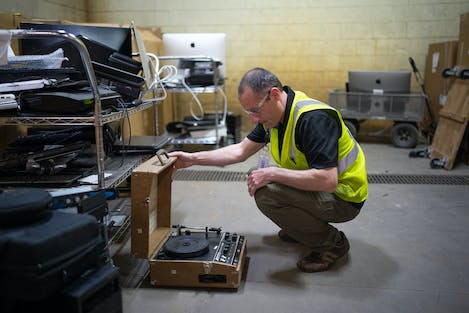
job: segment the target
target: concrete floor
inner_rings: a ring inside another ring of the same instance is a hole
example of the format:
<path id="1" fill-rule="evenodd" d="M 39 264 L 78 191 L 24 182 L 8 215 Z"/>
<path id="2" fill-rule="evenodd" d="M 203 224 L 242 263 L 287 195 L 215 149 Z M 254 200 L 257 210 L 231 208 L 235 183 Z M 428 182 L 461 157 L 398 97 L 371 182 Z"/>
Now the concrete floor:
<path id="1" fill-rule="evenodd" d="M 144 282 L 137 288 L 123 288 L 124 313 L 160 312 L 165 313 L 202 312 L 206 313 L 217 312 L 268 312 L 272 313 L 299 312 L 361 312 L 434 313 L 438 312 L 469 313 L 469 189 L 467 185 L 393 184 L 369 184 L 369 199 L 356 219 L 337 226 L 346 233 L 351 245 L 348 259 L 327 272 L 308 274 L 299 272 L 295 265 L 298 258 L 306 252 L 300 245 L 281 242 L 276 236 L 278 228 L 259 212 L 253 200 L 247 193 L 245 182 L 207 182 L 173 181 L 172 223 L 200 226 L 220 226 L 225 231 L 236 232 L 246 236 L 248 263 L 245 278 L 237 291 L 152 287 Z M 361 143 L 367 158 L 368 173 L 459 175 L 469 175 L 469 166 L 459 162 L 452 171 L 430 168 L 429 159 L 408 157 L 409 150 L 396 148 L 386 143 Z M 221 170 L 246 170 L 258 162 L 253 157 L 245 164 L 214 169 Z M 117 258 L 131 257 L 124 247 Z M 195 167 L 191 169 L 208 169 Z"/>

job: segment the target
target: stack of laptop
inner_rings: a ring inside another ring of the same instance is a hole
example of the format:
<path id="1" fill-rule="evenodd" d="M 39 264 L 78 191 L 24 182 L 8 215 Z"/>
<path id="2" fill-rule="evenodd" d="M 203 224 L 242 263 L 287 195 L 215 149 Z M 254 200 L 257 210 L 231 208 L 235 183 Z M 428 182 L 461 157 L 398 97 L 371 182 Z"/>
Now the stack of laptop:
<path id="1" fill-rule="evenodd" d="M 166 135 L 159 136 L 131 136 L 130 139 L 123 141 L 118 139 L 114 144 L 114 152 L 122 154 L 153 154 L 171 142 L 172 138 Z"/>

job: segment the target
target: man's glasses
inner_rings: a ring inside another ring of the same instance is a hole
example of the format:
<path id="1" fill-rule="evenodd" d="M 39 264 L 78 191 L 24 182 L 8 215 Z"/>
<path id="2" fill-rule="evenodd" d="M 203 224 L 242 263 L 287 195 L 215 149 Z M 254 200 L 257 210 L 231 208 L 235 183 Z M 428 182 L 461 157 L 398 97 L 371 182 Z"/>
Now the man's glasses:
<path id="1" fill-rule="evenodd" d="M 260 114 L 262 108 L 266 101 L 269 100 L 270 93 L 271 89 L 269 89 L 264 97 L 259 103 L 256 108 L 252 109 L 244 109 L 244 113 L 245 112 L 249 115 L 255 115 Z"/>

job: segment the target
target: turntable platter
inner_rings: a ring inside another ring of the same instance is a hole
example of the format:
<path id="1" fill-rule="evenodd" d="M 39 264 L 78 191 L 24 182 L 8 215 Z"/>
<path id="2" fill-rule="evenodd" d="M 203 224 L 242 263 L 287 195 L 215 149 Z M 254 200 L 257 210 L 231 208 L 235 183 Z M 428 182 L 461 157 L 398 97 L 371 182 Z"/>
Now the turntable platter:
<path id="1" fill-rule="evenodd" d="M 191 237 L 179 236 L 177 237 L 172 237 L 168 239 L 163 248 L 164 251 L 168 256 L 173 257 L 191 258 L 201 256 L 206 254 L 209 250 L 209 242 L 204 238 L 197 238 Z"/>

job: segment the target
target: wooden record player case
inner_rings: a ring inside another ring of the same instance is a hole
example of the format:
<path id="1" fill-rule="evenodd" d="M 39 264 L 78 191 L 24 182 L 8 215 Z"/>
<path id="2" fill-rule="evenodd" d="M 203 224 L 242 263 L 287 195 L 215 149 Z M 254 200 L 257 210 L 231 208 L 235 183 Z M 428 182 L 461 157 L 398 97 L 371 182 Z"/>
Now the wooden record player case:
<path id="1" fill-rule="evenodd" d="M 150 264 L 150 281 L 152 285 L 157 286 L 221 288 L 237 289 L 240 285 L 243 268 L 245 264 L 246 248 L 245 240 L 239 248 L 239 261 L 235 264 L 227 264 L 220 262 L 207 260 L 205 261 L 183 258 L 179 260 L 161 260 L 156 257 L 171 234 L 171 192 L 173 165 L 177 159 L 169 158 L 164 152 L 164 155 L 156 155 L 133 170 L 131 178 L 131 203 L 132 207 L 131 220 L 131 252 L 135 257 L 148 259 Z"/>

